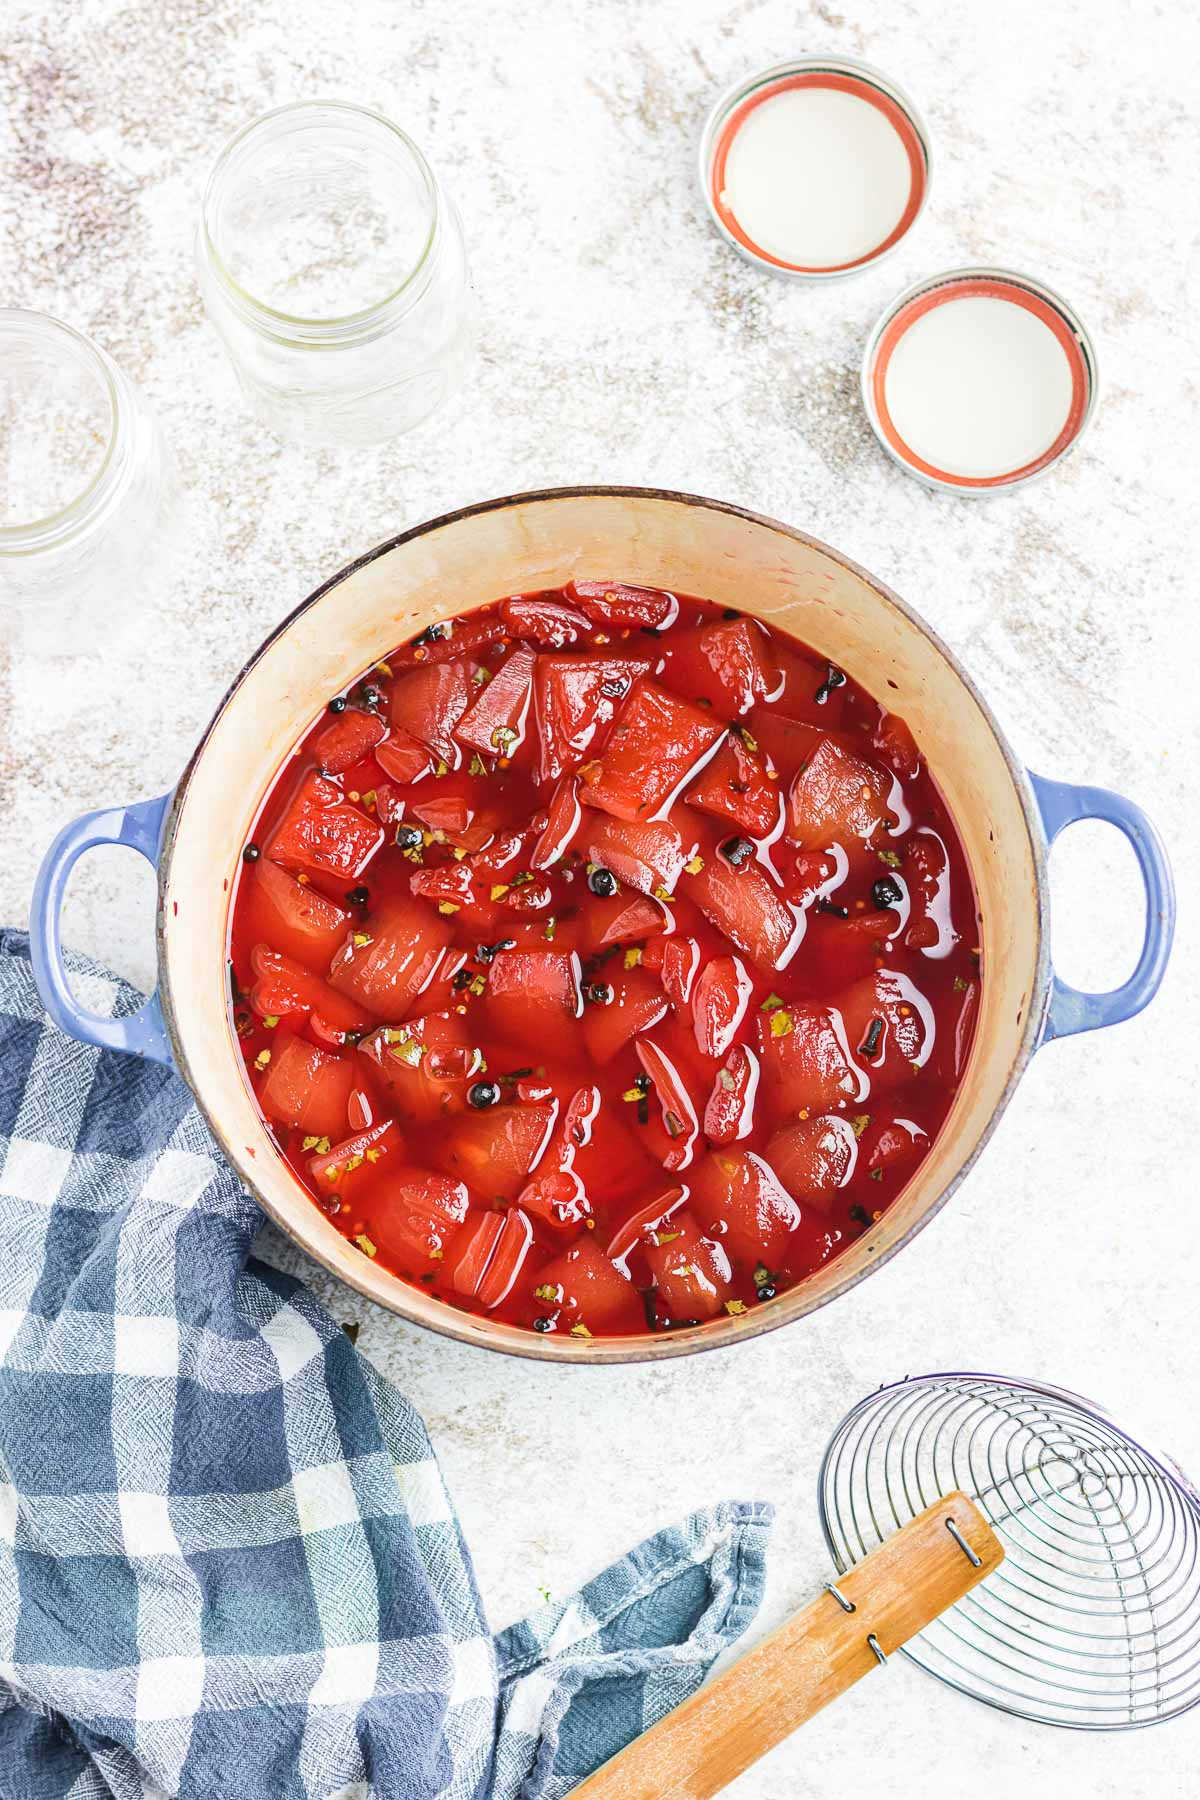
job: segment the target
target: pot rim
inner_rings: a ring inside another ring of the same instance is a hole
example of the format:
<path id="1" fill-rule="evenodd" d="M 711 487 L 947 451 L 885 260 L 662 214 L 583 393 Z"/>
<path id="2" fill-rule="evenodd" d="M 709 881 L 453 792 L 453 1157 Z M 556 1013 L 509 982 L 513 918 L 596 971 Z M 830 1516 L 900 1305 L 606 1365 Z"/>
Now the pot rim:
<path id="1" fill-rule="evenodd" d="M 417 1326 L 465 1344 L 538 1361 L 613 1364 L 647 1362 L 727 1348 L 790 1324 L 841 1297 L 894 1257 L 944 1208 L 990 1139 L 1039 1042 L 1051 994 L 1047 846 L 1028 776 L 975 683 L 936 631 L 885 583 L 819 538 L 752 509 L 683 491 L 631 485 L 584 484 L 524 491 L 460 507 L 398 533 L 349 562 L 315 588 L 268 632 L 227 687 L 180 775 L 163 821 L 158 863 L 156 937 L 159 1000 L 173 1058 L 217 1144 L 267 1216 L 313 1261 L 367 1299 Z M 353 573 L 405 544 L 466 519 L 520 505 L 592 497 L 660 501 L 718 512 L 761 526 L 817 550 L 857 577 L 931 642 L 970 694 L 993 734 L 1015 787 L 1025 822 L 1036 879 L 1036 957 L 1030 1004 L 1001 1095 L 958 1171 L 901 1236 L 877 1257 L 847 1271 L 817 1298 L 806 1298 L 802 1287 L 787 1291 L 767 1308 L 659 1336 L 572 1341 L 569 1359 L 559 1343 L 517 1327 L 491 1323 L 487 1343 L 481 1342 L 478 1318 L 442 1301 L 436 1319 L 415 1318 L 402 1304 L 407 1285 L 397 1276 L 397 1304 L 389 1303 L 299 1239 L 279 1210 L 259 1193 L 254 1170 L 235 1150 L 191 1078 L 189 1060 L 178 1028 L 165 948 L 167 888 L 176 832 L 191 778 L 218 723 L 251 670 L 299 617 Z"/>

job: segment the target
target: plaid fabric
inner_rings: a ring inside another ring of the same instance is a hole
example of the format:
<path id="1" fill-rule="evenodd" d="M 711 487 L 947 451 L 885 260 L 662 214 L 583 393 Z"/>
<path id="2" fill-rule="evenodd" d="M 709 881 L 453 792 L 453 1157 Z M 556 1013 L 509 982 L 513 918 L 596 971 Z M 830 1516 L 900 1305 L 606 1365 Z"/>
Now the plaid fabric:
<path id="1" fill-rule="evenodd" d="M 340 1795 L 383 1800 L 553 1800 L 697 1687 L 714 1657 L 744 1629 L 760 1601 L 769 1507 L 719 1505 L 651 1538 L 572 1597 L 493 1638 L 485 1624 L 466 1548 L 421 1420 L 299 1284 L 247 1257 L 261 1214 L 219 1156 L 183 1084 L 165 1069 L 78 1045 L 44 1019 L 21 934 L 0 934 L 0 1795 L 3 1800 L 142 1800 L 161 1795 L 247 1800 Z M 76 958 L 73 977 L 84 1004 L 105 1015 L 131 1013 L 141 997 L 94 965 Z"/>

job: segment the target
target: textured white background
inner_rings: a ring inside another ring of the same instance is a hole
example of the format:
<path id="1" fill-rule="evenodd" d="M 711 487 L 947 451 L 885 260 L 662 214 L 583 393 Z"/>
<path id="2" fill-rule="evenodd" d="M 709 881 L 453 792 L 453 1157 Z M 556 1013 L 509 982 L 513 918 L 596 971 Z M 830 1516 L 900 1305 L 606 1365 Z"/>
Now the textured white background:
<path id="1" fill-rule="evenodd" d="M 1094 1395 L 1200 1475 L 1195 964 L 1197 860 L 1196 402 L 1198 32 L 1193 8 L 1144 4 L 951 6 L 920 0 L 868 0 L 847 12 L 774 0 L 569 3 L 185 0 L 0 3 L 0 299 L 51 310 L 99 338 L 146 391 L 173 442 L 189 495 L 189 550 L 175 575 L 123 620 L 93 620 L 53 658 L 0 642 L 0 919 L 22 922 L 35 864 L 59 823 L 86 807 L 158 793 L 170 784 L 228 681 L 269 626 L 354 553 L 442 509 L 525 487 L 595 480 L 675 486 L 755 506 L 822 536 L 897 587 L 964 656 L 1025 760 L 1045 774 L 1114 785 L 1146 804 L 1169 838 L 1184 905 L 1174 965 L 1159 1002 L 1136 1023 L 1040 1053 L 981 1163 L 944 1214 L 895 1262 L 816 1319 L 724 1355 L 629 1370 L 543 1371 L 409 1331 L 310 1273 L 338 1315 L 363 1317 L 362 1346 L 422 1407 L 451 1480 L 497 1625 L 702 1500 L 735 1494 L 778 1503 L 769 1611 L 809 1596 L 826 1573 L 813 1504 L 819 1449 L 844 1408 L 878 1382 L 941 1366 L 1037 1374 Z M 373 102 L 409 127 L 447 179 L 464 213 L 484 320 L 481 352 L 464 396 L 412 439 L 356 456 L 291 450 L 249 419 L 195 293 L 190 241 L 206 165 L 232 129 L 269 105 L 322 93 Z M 860 345 L 885 301 L 919 275 L 967 261 L 999 261 L 1041 275 L 1071 298 L 1097 338 L 1105 388 L 1096 424 L 1076 457 L 1044 483 L 985 504 L 929 495 L 878 452 L 855 399 Z M 882 268 L 822 292 L 750 271 L 711 231 L 694 183 L 694 145 L 706 108 L 726 83 L 757 65 L 821 48 L 862 55 L 893 74 L 923 107 L 935 144 L 934 195 L 920 226 Z M 909 1797 L 1181 1796 L 1195 1792 L 1200 1717 L 1104 1741 L 1011 1723 L 896 1662 L 741 1780 L 740 1798 L 854 1800 L 888 1789 Z M 1055 856 L 1056 951 L 1067 975 L 1104 985 L 1129 969 L 1140 915 L 1131 865 L 1111 832 L 1081 826 Z M 126 853 L 92 857 L 69 898 L 69 938 L 150 982 L 150 879 Z M 267 1255 L 301 1261 L 268 1235 Z"/>

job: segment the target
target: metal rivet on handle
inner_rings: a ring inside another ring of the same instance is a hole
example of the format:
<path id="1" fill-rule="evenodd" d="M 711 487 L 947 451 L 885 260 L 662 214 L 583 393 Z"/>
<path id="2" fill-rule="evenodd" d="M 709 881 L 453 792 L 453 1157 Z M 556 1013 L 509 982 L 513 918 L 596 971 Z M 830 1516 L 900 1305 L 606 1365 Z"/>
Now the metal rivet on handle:
<path id="1" fill-rule="evenodd" d="M 982 1566 L 982 1560 L 967 1542 L 951 1517 L 946 1519 L 946 1528 L 969 1560 L 973 1567 L 978 1568 Z"/>

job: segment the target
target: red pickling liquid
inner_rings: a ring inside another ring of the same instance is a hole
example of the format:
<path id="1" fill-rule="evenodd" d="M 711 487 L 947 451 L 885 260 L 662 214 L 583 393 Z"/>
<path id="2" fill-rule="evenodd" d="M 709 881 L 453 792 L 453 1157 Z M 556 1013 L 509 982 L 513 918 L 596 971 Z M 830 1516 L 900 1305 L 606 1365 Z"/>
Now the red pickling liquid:
<path id="1" fill-rule="evenodd" d="M 975 900 L 960 840 L 906 727 L 851 680 L 786 635 L 701 600 L 600 583 L 497 602 L 396 650 L 316 721 L 269 791 L 232 900 L 231 1012 L 251 1085 L 281 1152 L 313 1199 L 364 1254 L 452 1305 L 541 1331 L 597 1335 L 667 1329 L 765 1305 L 869 1228 L 911 1176 L 942 1126 L 971 1047 L 981 984 Z"/>

